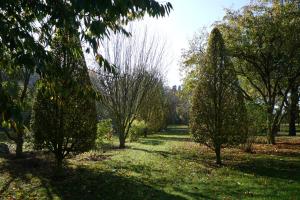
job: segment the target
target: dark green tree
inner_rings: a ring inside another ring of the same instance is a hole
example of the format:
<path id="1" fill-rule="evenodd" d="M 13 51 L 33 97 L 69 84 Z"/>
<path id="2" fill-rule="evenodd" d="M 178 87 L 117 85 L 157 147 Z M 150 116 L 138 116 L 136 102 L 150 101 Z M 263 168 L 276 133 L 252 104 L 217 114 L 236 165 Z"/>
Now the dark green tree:
<path id="1" fill-rule="evenodd" d="M 191 130 L 194 137 L 195 141 L 206 145 L 215 151 L 217 164 L 221 164 L 221 148 L 227 145 L 239 144 L 244 142 L 247 131 L 247 116 L 243 96 L 239 88 L 239 84 L 232 65 L 227 55 L 222 36 L 220 32 L 217 28 L 214 28 L 210 35 L 206 57 L 204 63 L 201 63 L 201 67 L 199 70 L 199 81 L 194 93 L 191 112 Z"/>
<path id="2" fill-rule="evenodd" d="M 94 145 L 96 134 L 97 116 L 93 89 L 90 81 L 88 72 L 81 47 L 78 39 L 78 35 L 59 30 L 54 41 L 52 46 L 53 52 L 53 62 L 49 63 L 47 73 L 40 79 L 36 100 L 33 109 L 33 118 L 32 129 L 34 133 L 35 145 L 38 148 L 46 148 L 55 154 L 58 168 L 61 168 L 63 159 L 71 153 L 80 153 L 91 149 Z"/>

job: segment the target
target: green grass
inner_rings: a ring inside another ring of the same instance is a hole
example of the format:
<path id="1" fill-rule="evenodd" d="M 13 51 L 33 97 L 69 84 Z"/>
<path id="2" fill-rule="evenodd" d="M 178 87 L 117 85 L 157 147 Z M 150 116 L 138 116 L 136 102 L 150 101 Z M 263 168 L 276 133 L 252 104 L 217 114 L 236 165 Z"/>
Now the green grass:
<path id="1" fill-rule="evenodd" d="M 224 166 L 219 167 L 214 164 L 214 154 L 208 149 L 191 141 L 185 126 L 171 126 L 167 132 L 151 135 L 147 138 L 142 138 L 138 142 L 128 143 L 128 148 L 124 150 L 113 149 L 107 150 L 103 153 L 97 152 L 86 153 L 67 160 L 66 173 L 65 177 L 57 180 L 52 177 L 52 164 L 50 155 L 39 153 L 32 154 L 28 153 L 27 158 L 20 160 L 15 160 L 11 158 L 1 158 L 0 169 L 0 198 L 5 199 L 107 199 L 142 199 L 168 199 L 172 200 L 193 199 L 300 199 L 300 137 L 293 139 L 294 144 L 285 144 L 282 137 L 279 145 L 273 146 L 262 144 L 255 145 L 255 154 L 247 154 L 238 149 L 224 149 L 222 153 Z"/>

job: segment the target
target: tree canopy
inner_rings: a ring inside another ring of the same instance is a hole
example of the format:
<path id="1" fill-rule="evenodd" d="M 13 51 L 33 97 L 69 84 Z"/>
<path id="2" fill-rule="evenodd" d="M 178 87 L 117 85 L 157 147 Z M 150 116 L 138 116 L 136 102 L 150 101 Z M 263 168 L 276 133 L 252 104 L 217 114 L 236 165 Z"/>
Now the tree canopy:
<path id="1" fill-rule="evenodd" d="M 299 34 L 300 28 L 300 20 L 299 16 L 300 12 L 297 3 L 289 3 L 283 6 L 276 1 L 270 6 L 265 3 L 259 2 L 248 6 L 238 11 L 228 11 L 223 21 L 219 25 L 220 29 L 223 30 L 226 43 L 231 55 L 234 59 L 235 69 L 240 78 L 241 84 L 244 89 L 244 94 L 249 98 L 264 106 L 268 115 L 268 142 L 274 144 L 275 142 L 275 136 L 278 130 L 279 125 L 283 116 L 284 106 L 286 106 L 286 101 L 290 91 L 300 74 L 299 62 L 300 52 L 299 47 L 300 38 Z"/>

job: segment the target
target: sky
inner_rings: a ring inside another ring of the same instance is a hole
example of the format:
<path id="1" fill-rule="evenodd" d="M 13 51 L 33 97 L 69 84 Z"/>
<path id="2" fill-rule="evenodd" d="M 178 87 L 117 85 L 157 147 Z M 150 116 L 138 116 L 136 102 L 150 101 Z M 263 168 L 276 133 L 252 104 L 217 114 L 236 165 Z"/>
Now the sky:
<path id="1" fill-rule="evenodd" d="M 176 85 L 180 85 L 182 77 L 180 75 L 180 59 L 182 50 L 188 48 L 188 42 L 197 31 L 204 27 L 211 29 L 211 26 L 214 22 L 222 19 L 225 13 L 225 8 L 230 8 L 237 9 L 249 4 L 251 0 L 181 0 L 166 0 L 172 4 L 173 9 L 168 17 L 162 18 L 152 18 L 146 17 L 143 21 L 137 22 L 147 24 L 149 32 L 159 33 L 161 37 L 167 39 L 167 46 L 169 58 L 171 62 L 166 71 L 166 77 L 167 85 L 171 86 Z M 164 3 L 165 1 L 159 1 Z"/>

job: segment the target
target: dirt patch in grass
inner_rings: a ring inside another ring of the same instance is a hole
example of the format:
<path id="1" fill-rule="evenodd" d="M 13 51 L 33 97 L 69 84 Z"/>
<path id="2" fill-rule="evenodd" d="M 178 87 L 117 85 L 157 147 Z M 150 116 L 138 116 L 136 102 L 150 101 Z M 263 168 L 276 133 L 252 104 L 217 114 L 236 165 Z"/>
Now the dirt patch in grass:
<path id="1" fill-rule="evenodd" d="M 298 137 L 279 137 L 277 138 L 277 142 L 275 145 L 261 144 L 254 144 L 254 152 L 258 154 L 276 155 L 279 156 L 300 157 L 300 138 Z"/>
<path id="2" fill-rule="evenodd" d="M 99 152 L 87 152 L 76 156 L 74 159 L 80 161 L 102 161 L 110 158 L 112 156 L 110 155 L 105 155 Z"/>

